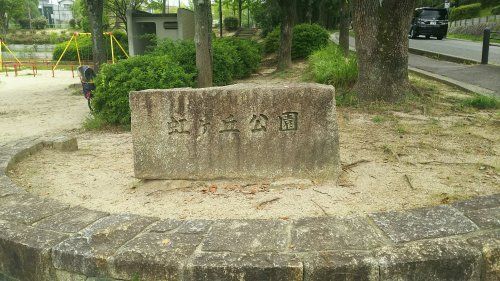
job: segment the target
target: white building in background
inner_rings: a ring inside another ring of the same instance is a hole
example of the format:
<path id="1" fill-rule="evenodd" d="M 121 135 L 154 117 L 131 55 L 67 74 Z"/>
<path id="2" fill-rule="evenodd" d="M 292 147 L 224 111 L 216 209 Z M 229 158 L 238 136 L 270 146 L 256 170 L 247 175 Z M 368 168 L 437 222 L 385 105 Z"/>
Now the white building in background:
<path id="1" fill-rule="evenodd" d="M 72 8 L 73 3 L 74 5 L 74 0 L 39 0 L 39 9 L 42 15 L 49 21 L 49 25 L 62 26 L 60 25 L 66 26 L 73 17 Z"/>

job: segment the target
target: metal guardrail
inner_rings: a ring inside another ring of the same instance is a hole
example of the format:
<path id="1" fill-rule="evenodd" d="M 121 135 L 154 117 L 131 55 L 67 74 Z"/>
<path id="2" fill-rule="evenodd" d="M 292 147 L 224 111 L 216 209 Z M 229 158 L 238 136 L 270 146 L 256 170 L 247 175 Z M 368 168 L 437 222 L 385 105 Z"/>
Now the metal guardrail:
<path id="1" fill-rule="evenodd" d="M 485 28 L 483 34 L 483 38 L 482 55 L 481 64 L 488 64 L 489 54 L 490 39 L 492 34 L 500 34 L 500 32 L 496 32 L 492 31 L 488 28 Z"/>

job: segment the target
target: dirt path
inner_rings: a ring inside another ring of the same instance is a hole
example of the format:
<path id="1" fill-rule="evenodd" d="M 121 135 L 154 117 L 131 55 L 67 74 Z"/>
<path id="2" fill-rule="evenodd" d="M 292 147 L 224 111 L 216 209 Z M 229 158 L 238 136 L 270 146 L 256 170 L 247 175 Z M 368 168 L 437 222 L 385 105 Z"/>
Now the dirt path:
<path id="1" fill-rule="evenodd" d="M 81 125 L 82 121 L 89 111 L 85 101 L 81 95 L 72 95 L 68 87 L 72 84 L 80 82 L 77 78 L 72 78 L 70 71 L 56 71 L 56 77 L 52 77 L 51 71 L 39 71 L 37 77 L 33 77 L 25 72 L 21 72 L 19 76 L 15 77 L 13 73 L 9 73 L 9 77 L 5 77 L 5 73 L 0 76 L 0 145 L 23 138 L 45 135 L 52 135 L 59 132 L 79 128 Z"/>

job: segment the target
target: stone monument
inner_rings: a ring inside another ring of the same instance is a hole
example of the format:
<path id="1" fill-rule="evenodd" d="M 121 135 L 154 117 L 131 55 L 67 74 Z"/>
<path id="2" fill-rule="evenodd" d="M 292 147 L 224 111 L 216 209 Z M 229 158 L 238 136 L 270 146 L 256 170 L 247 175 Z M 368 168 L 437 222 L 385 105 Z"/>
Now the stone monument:
<path id="1" fill-rule="evenodd" d="M 335 92 L 333 87 L 323 85 L 305 84 L 273 85 L 239 84 L 230 86 L 199 89 L 186 88 L 163 90 L 145 90 L 130 93 L 131 123 L 133 142 L 135 177 L 143 179 L 185 179 L 198 180 L 221 179 L 250 179 L 273 180 L 283 178 L 297 178 L 323 181 L 336 179 L 339 172 L 339 142 L 335 103 Z"/>

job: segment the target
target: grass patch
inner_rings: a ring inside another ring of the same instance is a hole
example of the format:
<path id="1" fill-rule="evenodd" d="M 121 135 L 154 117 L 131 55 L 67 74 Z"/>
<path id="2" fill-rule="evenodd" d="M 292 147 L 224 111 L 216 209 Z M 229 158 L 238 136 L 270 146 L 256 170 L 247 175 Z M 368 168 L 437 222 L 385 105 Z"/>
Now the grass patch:
<path id="1" fill-rule="evenodd" d="M 344 107 L 353 107 L 358 105 L 359 103 L 359 99 L 356 93 L 352 91 L 344 89 L 337 89 L 335 97 L 337 106 Z"/>
<path id="2" fill-rule="evenodd" d="M 500 108 L 500 101 L 496 98 L 487 96 L 479 95 L 475 95 L 474 97 L 468 98 L 462 101 L 461 105 L 465 107 L 473 107 L 477 109 L 496 109 Z"/>
<path id="3" fill-rule="evenodd" d="M 351 53 L 347 58 L 343 56 L 342 51 L 338 45 L 331 44 L 326 47 L 313 53 L 309 58 L 309 70 L 312 80 L 318 83 L 333 85 L 337 88 L 349 89 L 356 81 L 358 73 L 356 56 Z"/>
<path id="4" fill-rule="evenodd" d="M 372 122 L 377 123 L 381 123 L 385 121 L 385 118 L 383 116 L 377 115 L 372 118 Z"/>
<path id="5" fill-rule="evenodd" d="M 82 125 L 83 129 L 87 131 L 106 131 L 119 132 L 130 131 L 130 125 L 111 125 L 101 118 L 95 115 L 90 115 L 85 118 Z"/>

